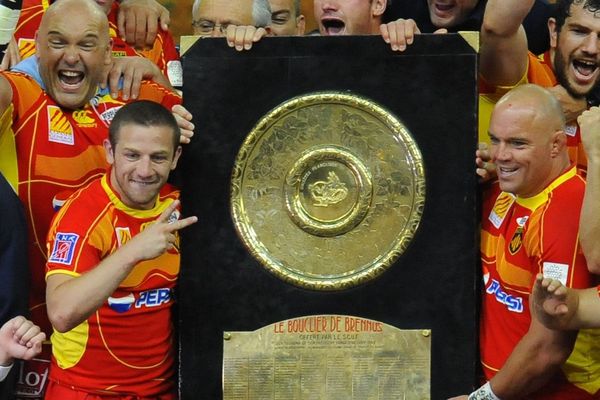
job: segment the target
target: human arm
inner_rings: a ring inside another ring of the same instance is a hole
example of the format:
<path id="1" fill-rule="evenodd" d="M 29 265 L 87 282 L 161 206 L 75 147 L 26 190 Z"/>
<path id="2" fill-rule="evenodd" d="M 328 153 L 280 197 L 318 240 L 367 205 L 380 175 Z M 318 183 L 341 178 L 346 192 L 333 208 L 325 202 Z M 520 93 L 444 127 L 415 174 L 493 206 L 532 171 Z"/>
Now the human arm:
<path id="1" fill-rule="evenodd" d="M 155 82 L 174 92 L 176 91 L 171 85 L 167 77 L 165 77 L 156 64 L 150 60 L 139 56 L 129 56 L 125 57 L 119 57 L 113 58 L 111 64 L 106 67 L 103 81 L 100 86 L 105 87 L 108 85 L 112 98 L 117 98 L 120 90 L 123 100 L 133 99 L 137 99 L 139 95 L 142 80 L 150 80 Z"/>
<path id="2" fill-rule="evenodd" d="M 523 398 L 527 394 L 534 392 L 544 386 L 555 374 L 571 353 L 578 331 L 559 331 L 546 328 L 537 319 L 532 317 L 528 332 L 522 338 L 515 347 L 507 360 L 500 370 L 490 381 L 491 388 L 497 397 L 504 400 Z"/>
<path id="3" fill-rule="evenodd" d="M 581 132 L 581 137 L 588 161 L 587 182 L 581 212 L 579 230 L 580 241 L 582 249 L 586 259 L 588 270 L 595 274 L 600 274 L 600 235 L 600 207 L 598 207 L 600 200 L 600 107 L 592 107 L 581 115 L 578 120 Z"/>
<path id="4" fill-rule="evenodd" d="M 246 50 L 250 50 L 253 44 L 270 34 L 270 28 L 257 27 L 251 26 L 233 25 L 231 24 L 227 26 L 225 34 L 228 46 L 234 48 L 238 51 Z"/>
<path id="5" fill-rule="evenodd" d="M 0 74 L 0 118 L 9 107 L 12 102 L 13 96 L 12 87 L 8 81 Z M 0 136 L 2 133 L 0 131 Z"/>
<path id="6" fill-rule="evenodd" d="M 21 61 L 18 45 L 13 35 L 10 41 L 6 50 L 3 58 L 0 63 L 0 70 L 7 70 Z"/>
<path id="7" fill-rule="evenodd" d="M 79 325 L 95 312 L 117 288 L 139 262 L 155 258 L 161 255 L 175 244 L 177 231 L 196 222 L 198 218 L 194 216 L 169 223 L 169 218 L 178 205 L 179 201 L 174 201 L 158 218 L 157 220 L 110 255 L 102 260 L 92 269 L 87 272 L 75 277 L 70 275 L 58 273 L 49 275 L 47 279 L 46 300 L 49 319 L 55 329 L 60 332 L 67 332 Z"/>
<path id="8" fill-rule="evenodd" d="M 15 358 L 27 360 L 31 359 L 41 352 L 41 346 L 46 337 L 39 327 L 22 316 L 17 316 L 6 322 L 0 329 L 0 366 L 10 366 Z"/>
<path id="9" fill-rule="evenodd" d="M 137 49 L 152 48 L 160 25 L 160 29 L 167 31 L 170 21 L 170 14 L 168 10 L 155 0 L 122 0 L 119 5 L 119 9 L 117 17 L 117 25 L 120 36 L 130 45 L 134 46 Z"/>
<path id="10" fill-rule="evenodd" d="M 528 58 L 527 38 L 524 29 L 521 24 L 534 4 L 534 0 L 489 0 L 487 3 L 481 28 L 481 40 L 479 72 L 486 82 L 495 86 L 511 86 L 517 84 L 526 73 Z"/>

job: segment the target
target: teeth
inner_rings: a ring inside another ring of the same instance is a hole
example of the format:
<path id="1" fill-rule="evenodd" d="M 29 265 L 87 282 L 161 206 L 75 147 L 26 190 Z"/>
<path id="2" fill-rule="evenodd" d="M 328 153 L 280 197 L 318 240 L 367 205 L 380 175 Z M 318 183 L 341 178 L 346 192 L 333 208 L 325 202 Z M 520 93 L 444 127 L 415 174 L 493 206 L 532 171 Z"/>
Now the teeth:
<path id="1" fill-rule="evenodd" d="M 80 75 L 80 73 L 79 72 L 71 71 L 62 71 L 62 74 L 67 76 L 70 77 L 75 77 Z"/>

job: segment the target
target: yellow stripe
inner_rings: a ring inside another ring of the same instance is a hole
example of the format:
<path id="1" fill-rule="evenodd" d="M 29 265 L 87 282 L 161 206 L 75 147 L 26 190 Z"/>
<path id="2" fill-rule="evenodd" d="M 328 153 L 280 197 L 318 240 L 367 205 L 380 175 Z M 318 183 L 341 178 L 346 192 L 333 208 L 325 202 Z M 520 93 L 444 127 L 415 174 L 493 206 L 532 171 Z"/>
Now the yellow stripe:
<path id="1" fill-rule="evenodd" d="M 12 127 L 12 116 L 14 109 L 13 103 L 11 103 L 0 118 L 0 171 L 15 191 L 16 193 L 18 186 L 18 176 L 17 155 L 14 131 Z"/>

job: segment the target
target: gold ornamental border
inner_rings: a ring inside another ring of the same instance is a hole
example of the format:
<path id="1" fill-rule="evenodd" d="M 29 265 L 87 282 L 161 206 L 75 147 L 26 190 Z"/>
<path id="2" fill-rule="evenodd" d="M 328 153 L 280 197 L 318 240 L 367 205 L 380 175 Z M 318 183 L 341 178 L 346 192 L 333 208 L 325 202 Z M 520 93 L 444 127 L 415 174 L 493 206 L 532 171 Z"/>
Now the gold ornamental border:
<path id="1" fill-rule="evenodd" d="M 416 143 L 403 123 L 387 110 L 372 101 L 354 94 L 348 94 L 337 92 L 315 92 L 290 99 L 277 106 L 261 118 L 245 139 L 238 152 L 232 172 L 230 197 L 232 217 L 236 231 L 250 253 L 270 272 L 285 282 L 307 289 L 321 291 L 332 291 L 348 289 L 372 280 L 385 272 L 408 247 L 418 228 L 424 207 L 426 187 L 423 159 Z M 320 105 L 325 103 L 356 107 L 374 116 L 387 126 L 406 150 L 414 180 L 414 207 L 404 228 L 389 250 L 372 261 L 369 267 L 356 272 L 336 277 L 311 278 L 296 272 L 291 268 L 272 258 L 249 222 L 243 202 L 242 189 L 245 168 L 255 146 L 272 125 L 285 115 L 302 108 L 313 105 Z"/>

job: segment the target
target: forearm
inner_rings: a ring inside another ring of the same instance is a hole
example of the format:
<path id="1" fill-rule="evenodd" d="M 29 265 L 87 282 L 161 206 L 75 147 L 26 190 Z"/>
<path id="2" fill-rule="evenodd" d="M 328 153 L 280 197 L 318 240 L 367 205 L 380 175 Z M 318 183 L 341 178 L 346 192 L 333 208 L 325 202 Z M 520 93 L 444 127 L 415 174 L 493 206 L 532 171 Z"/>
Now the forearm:
<path id="1" fill-rule="evenodd" d="M 482 27 L 486 34 L 504 37 L 508 37 L 516 34 L 523 21 L 530 11 L 535 1 L 533 0 L 488 0 L 486 7 Z"/>
<path id="2" fill-rule="evenodd" d="M 47 285 L 47 304 L 48 314 L 54 328 L 62 333 L 74 328 L 90 317 L 114 292 L 135 266 L 138 261 L 128 250 L 126 245 L 114 253 L 103 260 L 92 270 L 74 278 L 64 274 L 49 275 Z"/>
<path id="3" fill-rule="evenodd" d="M 600 208 L 598 205 L 600 202 L 600 149 L 586 149 L 588 160 L 587 181 L 584 198 L 582 206 L 579 231 L 581 246 L 587 262 L 588 270 L 595 274 L 600 274 L 600 236 Z"/>
<path id="4" fill-rule="evenodd" d="M 511 86 L 517 84 L 525 74 L 528 63 L 528 54 L 527 39 L 524 29 L 521 24 L 534 2 L 533 0 L 490 0 L 487 4 L 481 29 L 480 74 L 488 84 L 499 86 Z"/>
<path id="5" fill-rule="evenodd" d="M 501 369 L 490 382 L 492 389 L 497 396 L 503 400 L 519 399 L 541 388 L 554 376 L 570 354 L 577 332 L 556 332 L 550 340 L 546 338 L 541 340 L 534 335 L 526 334 L 514 349 L 509 358 Z"/>

